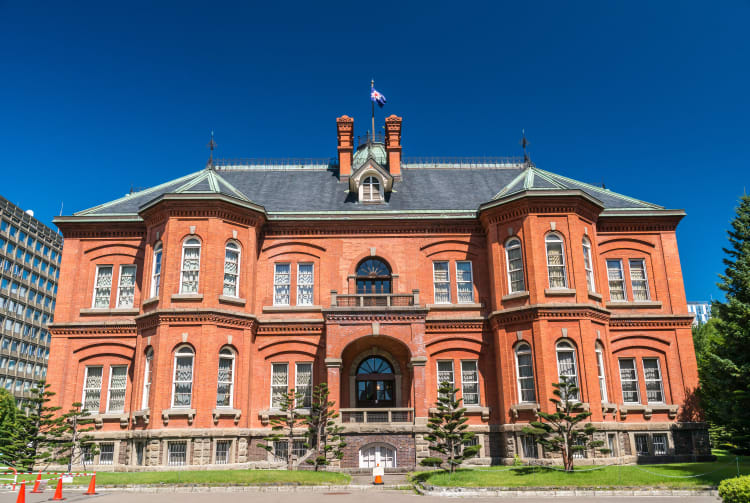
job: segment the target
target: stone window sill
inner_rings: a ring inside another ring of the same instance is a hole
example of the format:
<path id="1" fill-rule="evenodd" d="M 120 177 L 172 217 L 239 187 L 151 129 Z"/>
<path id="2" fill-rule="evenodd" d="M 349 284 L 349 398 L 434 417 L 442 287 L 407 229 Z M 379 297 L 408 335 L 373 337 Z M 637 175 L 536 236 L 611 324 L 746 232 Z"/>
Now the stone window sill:
<path id="1" fill-rule="evenodd" d="M 427 309 L 432 310 L 443 310 L 447 311 L 452 310 L 473 310 L 480 309 L 484 306 L 479 303 L 459 303 L 455 304 L 426 304 Z"/>
<path id="2" fill-rule="evenodd" d="M 612 412 L 613 412 L 617 410 L 617 405 L 612 403 L 602 402 L 601 404 L 603 413 Z"/>
<path id="3" fill-rule="evenodd" d="M 518 291 L 501 297 L 501 301 L 504 302 L 519 299 L 525 299 L 529 297 L 529 292 L 527 291 Z"/>
<path id="4" fill-rule="evenodd" d="M 196 414 L 196 409 L 186 408 L 172 408 L 170 409 L 166 409 L 162 411 L 162 417 L 164 425 L 168 425 L 170 418 L 175 417 L 187 417 L 189 425 L 192 425 L 194 418 Z"/>
<path id="5" fill-rule="evenodd" d="M 128 427 L 129 418 L 128 414 L 124 412 L 118 413 L 110 413 L 91 415 L 90 417 L 94 420 L 94 424 L 96 428 L 102 428 L 104 421 L 110 422 L 115 421 L 119 421 L 121 427 Z"/>
<path id="6" fill-rule="evenodd" d="M 628 309 L 651 308 L 662 308 L 662 302 L 658 301 L 635 301 L 631 302 L 623 301 L 617 301 L 613 302 L 606 302 L 606 308 L 611 309 Z"/>
<path id="7" fill-rule="evenodd" d="M 263 312 L 268 312 L 272 313 L 275 312 L 284 313 L 307 312 L 322 312 L 322 306 L 318 305 L 296 305 L 294 306 L 263 306 Z"/>
<path id="8" fill-rule="evenodd" d="M 484 421 L 489 421 L 490 408 L 477 405 L 469 405 L 464 407 L 466 410 L 466 414 L 471 415 L 481 415 L 481 419 Z M 429 415 L 433 415 L 437 414 L 438 410 L 436 407 L 433 407 L 428 410 Z"/>
<path id="9" fill-rule="evenodd" d="M 234 419 L 235 424 L 238 423 L 241 416 L 241 410 L 237 409 L 229 408 L 217 408 L 212 410 L 212 415 L 214 423 L 216 425 L 221 417 L 230 417 Z"/>
<path id="10" fill-rule="evenodd" d="M 536 414 L 540 409 L 540 404 L 535 402 L 531 403 L 521 403 L 512 405 L 510 409 L 513 416 L 513 418 L 517 420 L 520 412 L 530 411 Z"/>
<path id="11" fill-rule="evenodd" d="M 644 419 L 650 419 L 654 411 L 659 412 L 667 412 L 670 419 L 674 419 L 676 416 L 679 409 L 679 405 L 659 404 L 650 404 L 646 405 L 638 404 L 624 404 L 620 406 L 620 415 L 622 419 L 625 419 L 630 412 L 642 412 Z"/>
<path id="12" fill-rule="evenodd" d="M 221 303 L 234 304 L 232 305 L 245 306 L 246 304 L 246 299 L 241 298 L 222 295 L 221 294 L 218 298 L 219 302 Z"/>
<path id="13" fill-rule="evenodd" d="M 172 301 L 203 301 L 203 294 L 174 294 L 170 297 Z"/>
<path id="14" fill-rule="evenodd" d="M 278 409 L 267 409 L 259 412 L 258 414 L 262 424 L 264 425 L 268 425 L 271 417 L 276 416 L 281 416 L 287 413 Z M 297 413 L 303 415 L 310 415 L 310 409 L 302 409 L 296 409 Z"/>
<path id="15" fill-rule="evenodd" d="M 544 291 L 546 296 L 575 296 L 577 290 L 568 288 L 546 288 Z"/>
<path id="16" fill-rule="evenodd" d="M 134 422 L 136 422 L 140 419 L 144 422 L 145 426 L 149 424 L 150 416 L 150 410 L 148 409 L 143 409 L 133 413 L 133 418 Z"/>
<path id="17" fill-rule="evenodd" d="M 140 313 L 140 310 L 137 308 L 116 308 L 112 309 L 108 308 L 82 308 L 79 313 L 82 316 L 90 315 L 105 316 L 130 315 L 136 315 Z"/>
<path id="18" fill-rule="evenodd" d="M 141 303 L 144 307 L 151 304 L 156 303 L 157 303 L 159 299 L 158 296 L 154 296 L 156 297 L 152 297 L 145 300 Z"/>
<path id="19" fill-rule="evenodd" d="M 603 295 L 592 291 L 588 291 L 588 297 L 592 299 L 601 302 L 603 299 Z"/>

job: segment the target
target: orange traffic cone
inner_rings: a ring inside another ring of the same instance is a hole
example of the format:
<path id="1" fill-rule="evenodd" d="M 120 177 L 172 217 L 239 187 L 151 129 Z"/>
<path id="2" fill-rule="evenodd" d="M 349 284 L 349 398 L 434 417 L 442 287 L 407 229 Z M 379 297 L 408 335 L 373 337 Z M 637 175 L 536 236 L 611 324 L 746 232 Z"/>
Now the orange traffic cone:
<path id="1" fill-rule="evenodd" d="M 87 492 L 84 493 L 84 495 L 94 495 L 98 494 L 96 491 L 96 473 L 94 473 L 90 481 Z"/>
<path id="2" fill-rule="evenodd" d="M 41 493 L 44 492 L 40 490 L 40 488 L 42 474 L 40 470 L 36 479 L 33 489 L 30 493 Z"/>
<path id="3" fill-rule="evenodd" d="M 25 481 L 22 481 L 20 487 L 16 502 L 17 503 L 25 503 L 26 498 L 25 497 Z"/>
<path id="4" fill-rule="evenodd" d="M 62 478 L 61 476 L 58 480 L 54 496 L 50 501 L 56 501 L 63 500 L 67 499 L 62 496 L 62 488 L 63 481 L 62 483 Z"/>
<path id="5" fill-rule="evenodd" d="M 382 476 L 378 473 L 379 474 L 375 475 L 373 483 L 375 485 L 383 485 L 383 481 Z M 379 468 L 379 464 L 377 464 L 378 469 Z"/>

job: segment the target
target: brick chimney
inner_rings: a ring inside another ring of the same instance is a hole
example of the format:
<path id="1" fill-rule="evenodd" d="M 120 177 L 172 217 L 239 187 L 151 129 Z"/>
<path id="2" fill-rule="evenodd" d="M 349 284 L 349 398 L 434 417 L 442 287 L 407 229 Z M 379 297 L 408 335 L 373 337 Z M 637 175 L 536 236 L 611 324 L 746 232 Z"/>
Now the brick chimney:
<path id="1" fill-rule="evenodd" d="M 337 126 L 338 148 L 338 156 L 340 180 L 347 180 L 351 174 L 353 149 L 353 118 L 344 115 L 336 119 Z"/>
<path id="2" fill-rule="evenodd" d="M 388 164 L 391 175 L 396 179 L 401 179 L 401 134 L 402 118 L 395 115 L 391 115 L 385 119 L 386 143 L 386 149 L 388 157 Z"/>

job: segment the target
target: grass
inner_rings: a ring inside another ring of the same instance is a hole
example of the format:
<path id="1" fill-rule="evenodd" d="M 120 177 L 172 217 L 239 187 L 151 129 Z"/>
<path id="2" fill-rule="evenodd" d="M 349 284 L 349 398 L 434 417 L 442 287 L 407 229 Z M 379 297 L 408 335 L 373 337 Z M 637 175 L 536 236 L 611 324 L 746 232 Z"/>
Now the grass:
<path id="1" fill-rule="evenodd" d="M 168 484 L 189 485 L 193 484 L 208 485 L 346 485 L 350 483 L 351 476 L 342 473 L 319 471 L 254 470 L 243 469 L 239 470 L 168 471 L 160 472 L 98 472 L 96 476 L 97 486 L 131 485 L 151 485 Z M 88 485 L 91 477 L 74 477 L 74 485 Z M 49 480 L 48 488 L 52 487 L 56 480 Z M 28 475 L 32 485 L 36 476 Z"/>
<path id="2" fill-rule="evenodd" d="M 737 476 L 736 456 L 718 450 L 714 452 L 718 459 L 713 462 L 661 464 L 657 465 L 617 465 L 589 471 L 594 466 L 580 466 L 572 474 L 544 467 L 478 467 L 474 469 L 460 469 L 452 475 L 444 470 L 412 473 L 412 479 L 429 485 L 451 487 L 639 487 L 696 488 L 718 485 L 721 480 Z M 750 474 L 750 458 L 740 458 L 739 470 L 742 475 Z"/>

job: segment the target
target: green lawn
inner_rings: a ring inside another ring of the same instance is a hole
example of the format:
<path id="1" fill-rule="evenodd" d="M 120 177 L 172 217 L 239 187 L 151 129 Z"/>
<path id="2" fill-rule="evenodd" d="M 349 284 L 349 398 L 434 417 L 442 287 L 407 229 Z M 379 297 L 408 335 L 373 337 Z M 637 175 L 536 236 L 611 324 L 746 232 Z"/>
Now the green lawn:
<path id="1" fill-rule="evenodd" d="M 593 466 L 580 466 L 576 472 L 570 473 L 542 467 L 478 467 L 474 469 L 461 469 L 452 475 L 445 471 L 416 472 L 411 474 L 413 479 L 429 485 L 457 487 L 629 487 L 638 486 L 680 488 L 694 488 L 718 485 L 721 480 L 737 476 L 736 456 L 730 454 L 725 451 L 713 451 L 717 456 L 717 461 L 700 463 L 680 463 L 656 465 L 636 465 L 612 466 L 590 471 Z M 739 469 L 742 475 L 750 474 L 750 458 L 740 458 Z"/>
<path id="2" fill-rule="evenodd" d="M 213 485 L 348 485 L 352 477 L 346 474 L 333 472 L 327 472 L 272 470 L 254 470 L 242 469 L 238 470 L 171 471 L 159 472 L 98 472 L 96 476 L 97 486 L 102 486 L 136 484 L 190 484 Z M 88 485 L 91 477 L 76 477 L 73 482 L 78 485 Z M 50 480 L 48 487 L 53 487 L 55 480 Z M 28 476 L 32 482 L 36 476 Z"/>

